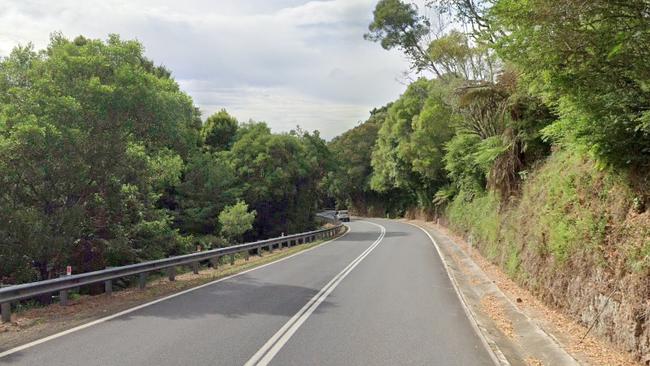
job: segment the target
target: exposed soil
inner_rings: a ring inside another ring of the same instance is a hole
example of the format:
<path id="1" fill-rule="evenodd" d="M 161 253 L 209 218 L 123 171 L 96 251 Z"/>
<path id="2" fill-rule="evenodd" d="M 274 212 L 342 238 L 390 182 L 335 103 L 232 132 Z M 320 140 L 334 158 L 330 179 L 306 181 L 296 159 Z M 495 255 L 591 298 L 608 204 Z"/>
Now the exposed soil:
<path id="1" fill-rule="evenodd" d="M 480 254 L 478 250 L 474 249 L 461 237 L 455 234 L 445 227 L 428 221 L 426 224 L 438 230 L 452 239 L 461 247 L 514 304 L 522 311 L 537 322 L 544 330 L 558 340 L 568 352 L 582 363 L 588 365 L 637 366 L 642 365 L 631 356 L 617 349 L 614 345 L 591 334 L 584 337 L 587 332 L 588 328 L 576 322 L 558 309 L 554 309 L 543 303 L 529 291 L 519 286 L 512 280 L 498 267 L 490 262 Z M 503 314 L 498 305 L 488 299 L 483 299 L 481 304 L 503 333 L 509 336 L 508 329 L 513 330 L 506 319 L 502 319 Z M 528 359 L 527 362 L 531 365 L 541 365 L 538 360 Z M 458 265 L 462 269 L 463 265 Z"/>

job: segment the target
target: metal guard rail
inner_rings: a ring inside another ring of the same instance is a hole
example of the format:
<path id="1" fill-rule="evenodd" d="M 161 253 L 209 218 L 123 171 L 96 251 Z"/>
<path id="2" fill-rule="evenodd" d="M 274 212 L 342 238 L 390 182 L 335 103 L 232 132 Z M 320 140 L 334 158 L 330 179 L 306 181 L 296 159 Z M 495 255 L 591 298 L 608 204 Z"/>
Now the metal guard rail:
<path id="1" fill-rule="evenodd" d="M 51 293 L 59 292 L 61 305 L 67 305 L 67 290 L 81 286 L 104 282 L 106 293 L 112 293 L 112 280 L 128 276 L 139 275 L 139 288 L 145 288 L 147 273 L 167 269 L 169 280 L 173 281 L 175 277 L 175 266 L 192 265 L 194 273 L 198 273 L 200 261 L 210 260 L 215 268 L 218 264 L 218 258 L 227 255 L 232 255 L 231 264 L 234 260 L 234 254 L 254 250 L 259 254 L 261 249 L 266 248 L 271 252 L 277 243 L 279 248 L 285 246 L 289 247 L 335 236 L 344 229 L 344 224 L 338 223 L 335 227 L 279 237 L 188 254 L 123 266 L 51 279 L 0 288 L 0 302 L 2 322 L 10 322 L 10 304 L 13 302 Z"/>

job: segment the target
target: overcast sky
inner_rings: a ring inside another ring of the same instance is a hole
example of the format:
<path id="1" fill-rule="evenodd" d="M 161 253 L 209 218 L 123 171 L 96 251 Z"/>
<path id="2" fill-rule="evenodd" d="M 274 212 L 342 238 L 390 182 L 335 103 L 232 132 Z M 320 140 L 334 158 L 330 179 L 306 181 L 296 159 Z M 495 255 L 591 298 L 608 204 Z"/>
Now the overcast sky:
<path id="1" fill-rule="evenodd" d="M 242 122 L 250 119 L 266 121 L 274 131 L 288 131 L 298 125 L 307 130 L 319 129 L 326 139 L 337 135 L 367 118 L 369 110 L 395 99 L 404 89 L 402 72 L 409 67 L 403 57 L 396 52 L 385 51 L 377 44 L 362 40 L 377 0 L 341 0 L 319 1 L 278 0 L 58 0 L 0 0 L 0 56 L 6 56 L 16 44 L 33 42 L 37 48 L 44 48 L 52 31 L 62 31 L 69 39 L 81 34 L 89 37 L 105 39 L 109 33 L 118 33 L 125 39 L 138 39 L 144 44 L 147 56 L 170 69 L 183 90 L 190 94 L 203 113 L 203 118 L 224 107 Z"/>

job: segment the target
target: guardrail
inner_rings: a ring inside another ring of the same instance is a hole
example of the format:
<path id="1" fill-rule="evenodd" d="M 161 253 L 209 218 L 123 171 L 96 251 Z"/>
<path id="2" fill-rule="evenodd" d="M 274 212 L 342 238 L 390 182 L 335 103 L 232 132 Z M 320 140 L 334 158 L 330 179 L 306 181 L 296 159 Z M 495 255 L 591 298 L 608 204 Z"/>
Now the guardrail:
<path id="1" fill-rule="evenodd" d="M 327 210 L 316 214 L 317 218 L 324 222 L 332 224 L 340 224 L 339 220 L 337 220 L 335 212 L 337 212 L 334 210 Z"/>
<path id="2" fill-rule="evenodd" d="M 344 225 L 338 223 L 334 227 L 247 243 L 189 254 L 96 271 L 73 275 L 47 280 L 0 288 L 0 305 L 2 322 L 9 322 L 11 315 L 11 303 L 17 301 L 53 293 L 59 292 L 59 300 L 61 305 L 67 305 L 68 290 L 81 286 L 104 282 L 106 294 L 112 294 L 112 281 L 118 278 L 139 275 L 139 288 L 144 289 L 146 285 L 147 274 L 154 271 L 167 270 L 167 275 L 170 281 L 175 281 L 176 266 L 191 265 L 194 273 L 198 275 L 200 262 L 209 260 L 216 269 L 220 257 L 231 254 L 231 264 L 234 264 L 235 254 L 244 252 L 247 260 L 251 251 L 255 250 L 257 255 L 261 255 L 261 250 L 265 248 L 272 252 L 275 247 L 288 247 L 333 237 L 341 233 L 344 229 Z"/>

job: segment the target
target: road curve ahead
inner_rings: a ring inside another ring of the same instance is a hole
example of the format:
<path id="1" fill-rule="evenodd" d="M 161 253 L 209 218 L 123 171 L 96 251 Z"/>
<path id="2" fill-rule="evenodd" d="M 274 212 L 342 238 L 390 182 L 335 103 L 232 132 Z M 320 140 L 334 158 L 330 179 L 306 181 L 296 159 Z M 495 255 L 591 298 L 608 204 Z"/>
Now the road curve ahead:
<path id="1" fill-rule="evenodd" d="M 354 221 L 349 224 L 350 232 L 337 240 L 263 267 L 139 309 L 100 323 L 0 357 L 0 365 L 99 365 L 392 365 L 493 365 L 491 359 L 469 322 L 430 239 L 419 228 L 388 220 Z"/>

